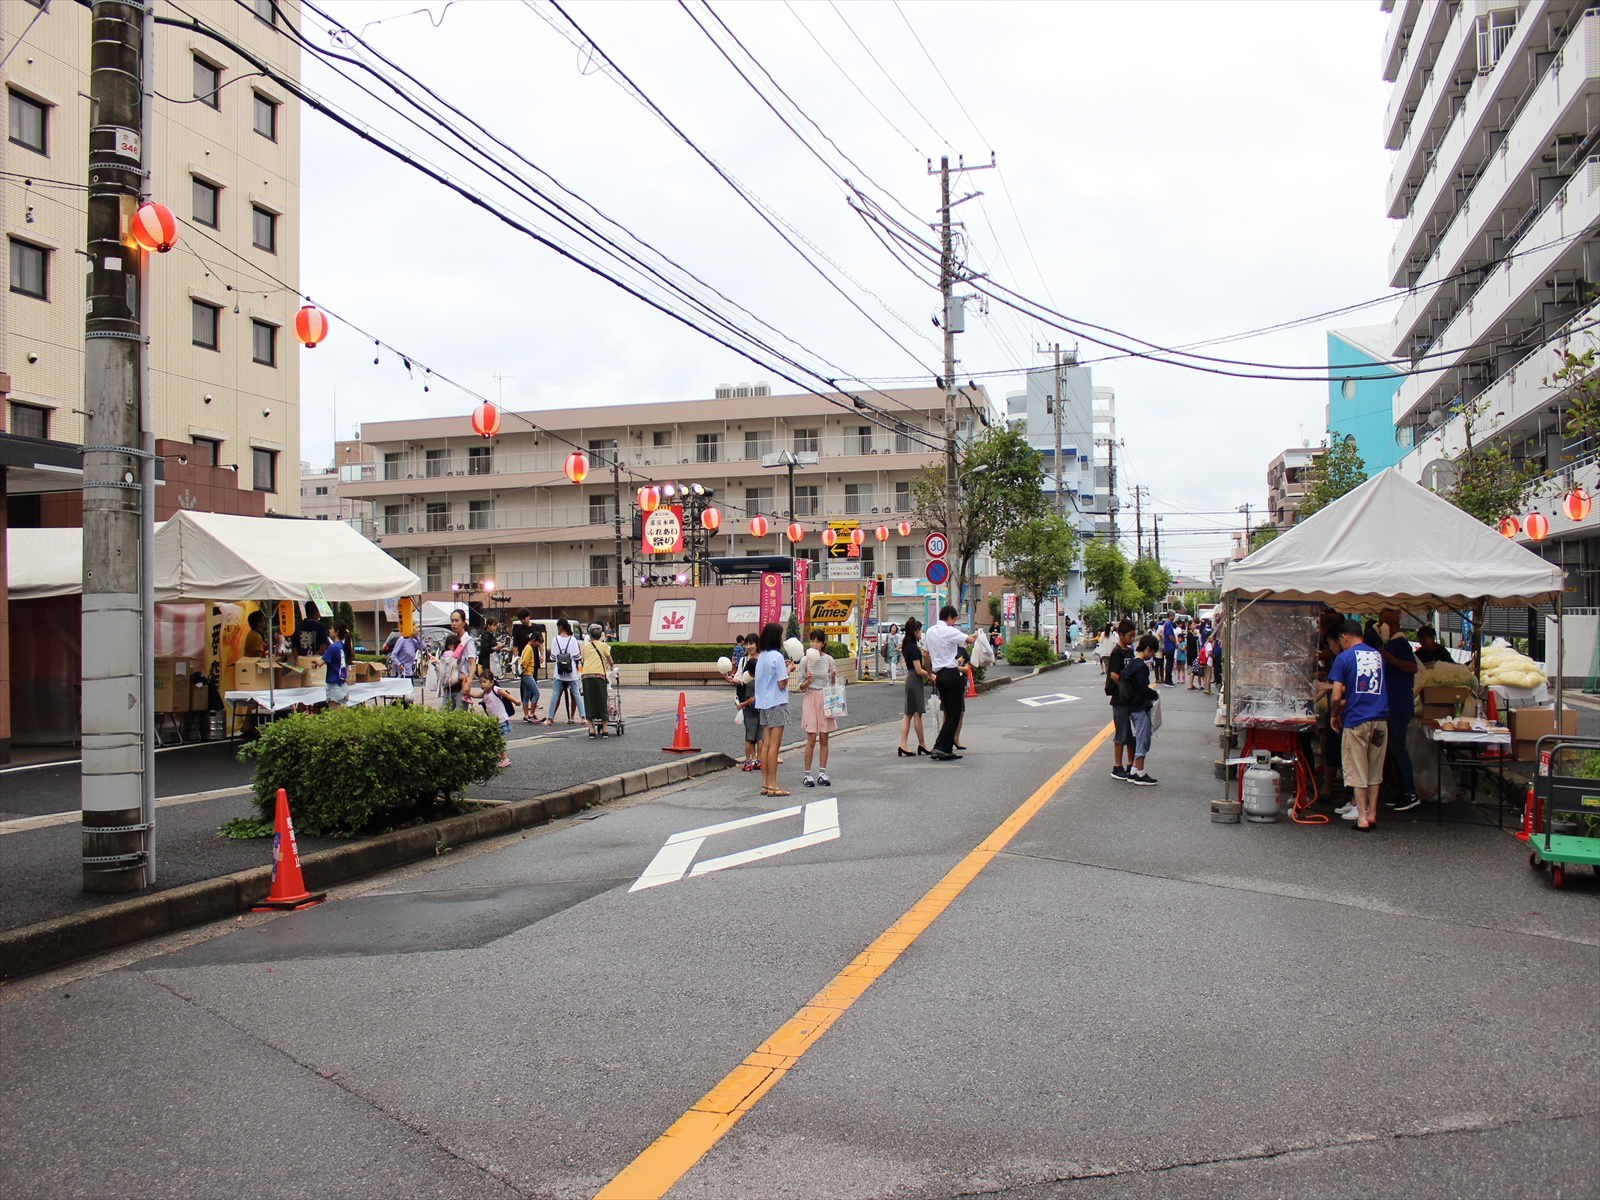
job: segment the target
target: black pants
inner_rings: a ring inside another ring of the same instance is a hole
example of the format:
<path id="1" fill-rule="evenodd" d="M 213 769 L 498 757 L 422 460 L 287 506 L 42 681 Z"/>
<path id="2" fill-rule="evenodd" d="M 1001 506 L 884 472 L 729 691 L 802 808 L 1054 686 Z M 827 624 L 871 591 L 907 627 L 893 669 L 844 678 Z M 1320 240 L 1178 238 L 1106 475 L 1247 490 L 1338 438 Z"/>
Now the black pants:
<path id="1" fill-rule="evenodd" d="M 964 712 L 965 675 L 953 666 L 936 671 L 935 682 L 942 708 L 942 722 L 932 750 L 936 753 L 953 754 L 958 725 Z"/>

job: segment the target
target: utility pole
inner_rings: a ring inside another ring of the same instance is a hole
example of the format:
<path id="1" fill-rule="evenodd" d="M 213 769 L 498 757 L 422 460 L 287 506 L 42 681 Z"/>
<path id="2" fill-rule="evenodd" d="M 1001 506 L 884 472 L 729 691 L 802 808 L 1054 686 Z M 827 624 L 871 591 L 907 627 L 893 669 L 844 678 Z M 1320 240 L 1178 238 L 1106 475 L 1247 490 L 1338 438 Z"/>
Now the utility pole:
<path id="1" fill-rule="evenodd" d="M 1054 471 L 1055 507 L 1058 515 L 1064 514 L 1063 495 L 1062 443 L 1062 418 L 1064 380 L 1062 359 L 1059 342 L 1053 345 L 1054 363 L 1054 396 L 1052 405 L 1054 418 Z"/>
<path id="2" fill-rule="evenodd" d="M 1155 561 L 1159 564 L 1161 560 L 1160 541 L 1159 535 L 1160 531 L 1161 514 L 1153 514 L 1153 518 L 1152 522 L 1154 542 L 1154 555 Z"/>
<path id="3" fill-rule="evenodd" d="M 941 157 L 938 173 L 940 180 L 940 227 L 941 241 L 940 282 L 944 360 L 944 374 L 941 382 L 945 392 L 944 430 L 946 445 L 946 474 L 947 540 L 956 557 L 956 578 L 951 581 L 952 602 L 964 591 L 966 582 L 966 559 L 962 548 L 961 517 L 958 505 L 959 482 L 956 437 L 955 333 L 958 321 L 964 327 L 964 316 L 953 292 L 959 271 L 955 257 L 951 213 L 950 183 L 951 169 L 947 155 Z M 957 173 L 994 168 L 993 155 L 990 164 L 968 168 L 958 155 Z M 957 204 L 982 193 L 973 193 L 958 200 Z M 934 174 L 930 160 L 928 174 Z"/>
<path id="4" fill-rule="evenodd" d="M 1251 529 L 1250 526 L 1250 513 L 1251 505 L 1247 502 L 1238 510 L 1243 512 L 1245 519 L 1245 530 L 1244 549 L 1246 557 L 1250 552 Z"/>
<path id="5" fill-rule="evenodd" d="M 1140 485 L 1136 485 L 1134 489 L 1136 516 L 1136 561 L 1143 557 L 1142 497 L 1144 488 Z"/>
<path id="6" fill-rule="evenodd" d="M 617 614 L 616 619 L 619 636 L 623 618 L 622 612 L 625 602 L 623 575 L 623 550 L 620 477 L 620 441 L 612 449 L 612 463 L 614 502 L 614 540 L 616 571 L 616 600 Z"/>
<path id="7" fill-rule="evenodd" d="M 1117 543 L 1119 535 L 1117 519 L 1117 504 L 1115 451 L 1118 444 L 1115 438 L 1098 439 L 1096 444 L 1104 446 L 1108 454 L 1108 487 L 1106 508 L 1109 520 L 1110 542 L 1114 547 Z"/>
<path id="8" fill-rule="evenodd" d="M 154 884 L 153 544 L 154 464 L 147 377 L 145 316 L 148 306 L 148 257 L 131 238 L 131 224 L 148 176 L 150 106 L 145 97 L 151 28 L 148 13 L 138 4 L 96 0 L 91 17 L 90 133 L 88 169 L 83 473 L 82 722 L 81 794 L 83 890 L 98 893 L 129 892 Z"/>

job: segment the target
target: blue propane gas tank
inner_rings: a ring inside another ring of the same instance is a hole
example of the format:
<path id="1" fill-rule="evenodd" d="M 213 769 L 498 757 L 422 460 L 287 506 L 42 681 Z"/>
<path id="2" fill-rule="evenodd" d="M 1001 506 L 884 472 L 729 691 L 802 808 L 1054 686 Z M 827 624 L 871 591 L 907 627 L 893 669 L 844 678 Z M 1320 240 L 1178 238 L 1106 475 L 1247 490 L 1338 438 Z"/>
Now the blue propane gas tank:
<path id="1" fill-rule="evenodd" d="M 1277 821 L 1282 811 L 1281 791 L 1282 785 L 1281 775 L 1270 766 L 1270 756 L 1266 754 L 1257 754 L 1255 763 L 1245 772 L 1243 780 L 1243 810 L 1246 820 L 1257 823 L 1272 823 Z"/>

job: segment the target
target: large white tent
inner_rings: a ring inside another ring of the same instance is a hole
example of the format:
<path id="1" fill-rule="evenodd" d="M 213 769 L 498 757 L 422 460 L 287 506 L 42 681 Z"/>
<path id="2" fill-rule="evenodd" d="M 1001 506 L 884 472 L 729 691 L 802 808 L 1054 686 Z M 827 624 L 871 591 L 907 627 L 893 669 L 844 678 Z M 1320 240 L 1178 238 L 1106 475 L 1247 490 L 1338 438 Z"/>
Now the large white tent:
<path id="1" fill-rule="evenodd" d="M 188 600 L 309 599 L 308 585 L 319 585 L 326 600 L 357 602 L 413 596 L 421 591 L 421 579 L 341 521 L 301 521 L 183 511 L 156 528 L 156 599 L 161 602 Z M 82 594 L 82 532 L 80 528 L 8 529 L 7 534 L 7 587 L 13 600 Z"/>
<path id="2" fill-rule="evenodd" d="M 183 511 L 157 528 L 155 593 L 157 601 L 263 599 L 305 601 L 311 598 L 309 587 L 317 586 L 328 601 L 370 601 L 415 595 L 421 591 L 421 579 L 342 521 L 303 521 Z"/>
<path id="3" fill-rule="evenodd" d="M 80 528 L 11 528 L 6 531 L 8 593 L 11 600 L 27 600 L 80 594 L 82 590 L 82 533 Z"/>
<path id="4" fill-rule="evenodd" d="M 1463 610 L 1481 601 L 1505 605 L 1532 605 L 1561 598 L 1564 578 L 1561 570 L 1390 467 L 1226 570 L 1221 591 L 1239 598 L 1320 601 L 1346 612 L 1372 612 L 1391 605 L 1400 608 L 1438 606 Z"/>

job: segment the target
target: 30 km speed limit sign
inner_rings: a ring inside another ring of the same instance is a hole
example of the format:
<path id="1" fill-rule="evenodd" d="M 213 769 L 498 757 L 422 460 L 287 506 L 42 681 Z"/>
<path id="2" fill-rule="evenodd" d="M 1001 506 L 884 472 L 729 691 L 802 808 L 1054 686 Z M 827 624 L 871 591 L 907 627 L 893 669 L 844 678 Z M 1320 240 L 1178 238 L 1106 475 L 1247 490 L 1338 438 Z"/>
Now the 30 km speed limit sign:
<path id="1" fill-rule="evenodd" d="M 943 532 L 934 531 L 929 533 L 925 541 L 925 550 L 928 556 L 936 559 L 944 557 L 948 549 L 947 538 Z"/>

